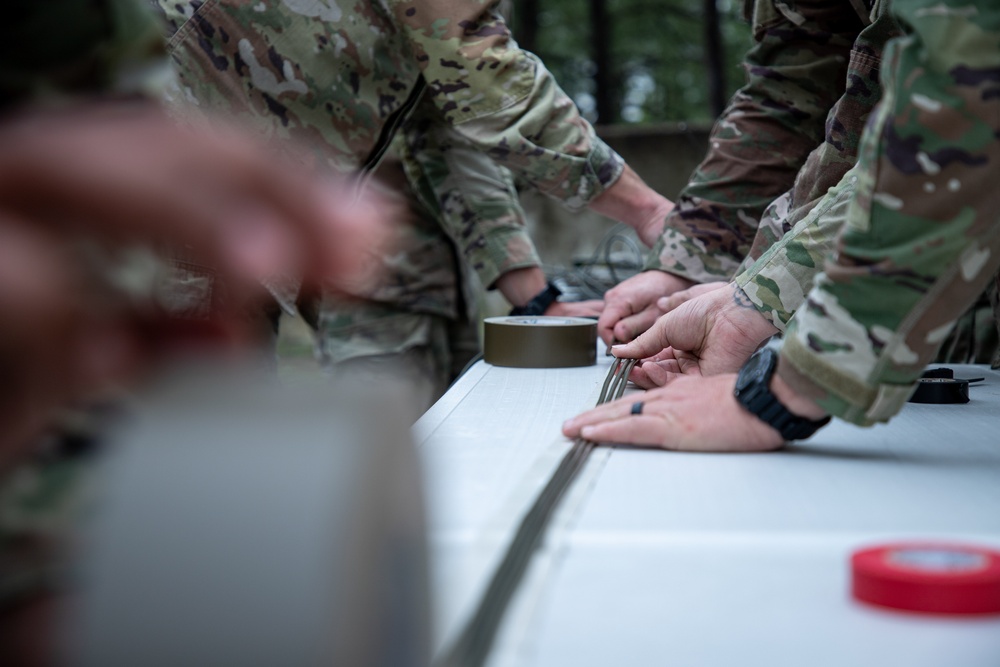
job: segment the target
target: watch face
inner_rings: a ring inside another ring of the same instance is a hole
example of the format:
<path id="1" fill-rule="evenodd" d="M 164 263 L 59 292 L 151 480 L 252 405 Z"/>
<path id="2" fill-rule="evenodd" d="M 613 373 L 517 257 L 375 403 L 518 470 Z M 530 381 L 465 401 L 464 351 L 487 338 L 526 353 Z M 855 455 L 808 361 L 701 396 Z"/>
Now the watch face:
<path id="1" fill-rule="evenodd" d="M 756 352 L 746 363 L 740 371 L 736 385 L 736 390 L 741 391 L 751 385 L 759 382 L 766 381 L 771 373 L 776 362 L 776 355 L 772 349 L 765 348 Z"/>

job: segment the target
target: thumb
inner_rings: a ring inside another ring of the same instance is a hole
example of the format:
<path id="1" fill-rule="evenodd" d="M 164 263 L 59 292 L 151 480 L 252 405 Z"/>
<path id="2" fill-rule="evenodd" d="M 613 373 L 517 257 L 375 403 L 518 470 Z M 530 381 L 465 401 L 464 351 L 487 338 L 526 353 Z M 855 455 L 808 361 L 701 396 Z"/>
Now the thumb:
<path id="1" fill-rule="evenodd" d="M 657 308 L 663 313 L 669 313 L 687 301 L 691 298 L 687 289 L 670 295 L 659 298 L 656 303 Z"/>

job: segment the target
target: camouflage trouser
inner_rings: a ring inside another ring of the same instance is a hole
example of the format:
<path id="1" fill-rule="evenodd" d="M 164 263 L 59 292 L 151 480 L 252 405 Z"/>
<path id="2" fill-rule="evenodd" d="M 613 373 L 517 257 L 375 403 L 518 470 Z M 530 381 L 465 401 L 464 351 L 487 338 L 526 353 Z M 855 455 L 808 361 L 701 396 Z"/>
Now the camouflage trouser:
<path id="1" fill-rule="evenodd" d="M 315 332 L 317 357 L 329 373 L 363 373 L 403 383 L 413 389 L 415 404 L 423 410 L 434 402 L 480 348 L 468 278 L 443 224 L 411 192 L 400 162 L 392 158 L 384 160 L 370 186 L 377 189 L 401 213 L 386 254 L 369 258 L 380 266 L 378 283 L 352 295 L 301 295 L 298 308 Z M 173 252 L 168 283 L 161 300 L 176 317 L 204 320 L 225 298 L 211 268 L 178 251 Z M 279 311 L 277 304 L 269 301 L 267 305 L 238 314 L 269 364 L 274 365 Z"/>
<path id="2" fill-rule="evenodd" d="M 0 627 L 6 614 L 19 611 L 23 606 L 39 601 L 40 597 L 64 592 L 67 583 L 71 581 L 71 541 L 76 527 L 94 501 L 98 477 L 85 472 L 96 467 L 91 453 L 70 451 L 63 443 L 53 443 L 52 449 L 23 462 L 0 478 Z"/>
<path id="3" fill-rule="evenodd" d="M 405 212 L 396 229 L 390 253 L 370 259 L 381 266 L 379 284 L 348 296 L 324 293 L 317 307 L 304 306 L 302 310 L 316 330 L 318 356 L 321 362 L 331 373 L 356 375 L 402 383 L 412 390 L 418 415 L 438 398 L 479 349 L 478 334 L 468 298 L 461 292 L 469 279 L 442 222 L 411 193 L 401 163 L 389 158 L 378 169 L 376 186 Z"/>
<path id="4" fill-rule="evenodd" d="M 960 315 L 974 303 L 1000 266 L 1000 190 L 997 186 L 1000 138 L 1000 7 L 988 0 L 896 0 L 893 10 L 908 35 L 889 43 L 882 72 L 883 97 L 874 113 L 861 143 L 855 194 L 849 205 L 837 252 L 788 326 L 779 373 L 802 391 L 823 391 L 813 395 L 827 411 L 858 424 L 886 420 L 898 411 L 912 391 L 913 382 L 943 344 Z"/>
<path id="5" fill-rule="evenodd" d="M 409 313 L 402 309 L 368 302 L 345 302 L 326 296 L 316 324 L 317 347 L 321 360 L 328 369 L 339 376 L 349 376 L 362 381 L 384 381 L 402 385 L 413 398 L 410 413 L 414 420 L 439 398 L 479 350 L 478 328 L 468 318 L 454 319 L 429 314 Z"/>

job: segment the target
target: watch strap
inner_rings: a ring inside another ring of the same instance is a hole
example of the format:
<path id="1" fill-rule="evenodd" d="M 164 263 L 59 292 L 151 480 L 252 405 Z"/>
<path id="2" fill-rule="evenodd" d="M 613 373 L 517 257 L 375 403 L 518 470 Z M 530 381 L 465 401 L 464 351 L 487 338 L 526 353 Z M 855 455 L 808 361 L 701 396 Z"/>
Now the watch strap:
<path id="1" fill-rule="evenodd" d="M 738 382 L 735 394 L 738 402 L 747 410 L 780 433 L 784 440 L 790 441 L 807 439 L 831 420 L 829 416 L 819 420 L 813 420 L 796 415 L 787 409 L 772 392 L 769 385 L 777 364 L 777 354 L 773 349 L 765 348 L 755 353 L 754 357 L 770 355 L 766 372 L 749 383 Z"/>
<path id="2" fill-rule="evenodd" d="M 545 289 L 523 306 L 514 307 L 509 314 L 511 316 L 541 316 L 557 299 L 561 295 L 561 291 L 550 281 L 547 284 Z"/>

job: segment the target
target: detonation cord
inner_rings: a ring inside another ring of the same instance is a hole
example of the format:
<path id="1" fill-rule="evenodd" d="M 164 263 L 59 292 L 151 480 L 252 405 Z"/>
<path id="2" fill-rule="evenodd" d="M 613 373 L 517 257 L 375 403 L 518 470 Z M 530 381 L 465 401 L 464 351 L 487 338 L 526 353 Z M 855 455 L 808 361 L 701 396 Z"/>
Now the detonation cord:
<path id="1" fill-rule="evenodd" d="M 475 611 L 451 646 L 433 664 L 437 667 L 480 667 L 484 665 L 507 608 L 535 552 L 539 548 L 546 528 L 560 500 L 585 464 L 596 444 L 578 437 L 535 500 L 520 524 Z M 625 390 L 630 372 L 638 361 L 634 359 L 616 359 L 612 364 L 597 401 L 597 405 L 621 398 Z"/>

